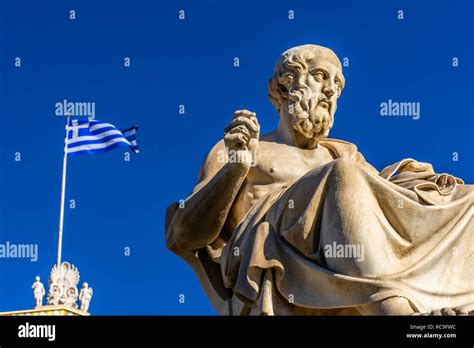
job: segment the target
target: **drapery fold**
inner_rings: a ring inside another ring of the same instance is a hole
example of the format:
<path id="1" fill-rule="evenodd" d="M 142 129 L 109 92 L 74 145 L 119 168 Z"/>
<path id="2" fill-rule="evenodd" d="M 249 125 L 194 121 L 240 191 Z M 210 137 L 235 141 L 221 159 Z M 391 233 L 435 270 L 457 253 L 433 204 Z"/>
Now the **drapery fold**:
<path id="1" fill-rule="evenodd" d="M 368 163 L 353 144 L 330 139 L 319 142 L 330 151 L 335 160 L 310 171 L 297 181 L 281 185 L 257 201 L 237 227 L 225 245 L 218 250 L 208 247 L 193 252 L 177 250 L 174 243 L 173 224 L 167 223 L 167 246 L 187 261 L 193 268 L 215 308 L 222 314 L 312 314 L 336 308 L 355 308 L 396 296 L 405 297 L 417 312 L 426 312 L 446 307 L 474 310 L 474 231 L 473 218 L 474 186 L 464 184 L 462 180 L 447 174 L 436 174 L 431 171 L 412 172 L 403 169 L 415 160 L 405 159 L 379 172 Z M 350 246 L 360 254 L 338 256 L 330 255 L 325 251 L 336 246 Z M 172 221 L 174 208 L 170 208 L 167 220 Z"/>

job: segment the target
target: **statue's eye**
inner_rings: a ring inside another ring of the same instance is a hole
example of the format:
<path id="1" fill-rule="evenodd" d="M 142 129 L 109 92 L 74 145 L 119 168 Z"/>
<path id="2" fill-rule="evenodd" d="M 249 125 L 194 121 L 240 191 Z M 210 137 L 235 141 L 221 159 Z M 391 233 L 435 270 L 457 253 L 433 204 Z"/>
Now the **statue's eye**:
<path id="1" fill-rule="evenodd" d="M 322 81 L 325 77 L 325 75 L 323 71 L 319 70 L 314 70 L 309 73 L 318 81 Z"/>

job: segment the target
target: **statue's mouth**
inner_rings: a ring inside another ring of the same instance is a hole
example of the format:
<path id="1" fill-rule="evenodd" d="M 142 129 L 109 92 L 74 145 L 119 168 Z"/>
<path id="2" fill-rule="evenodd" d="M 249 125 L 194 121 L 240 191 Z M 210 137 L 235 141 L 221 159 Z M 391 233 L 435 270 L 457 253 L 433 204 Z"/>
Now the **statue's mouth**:
<path id="1" fill-rule="evenodd" d="M 329 114 L 331 114 L 332 104 L 331 102 L 326 99 L 323 99 L 318 102 L 318 106 L 323 108 L 326 109 Z"/>
<path id="2" fill-rule="evenodd" d="M 318 104 L 322 107 L 329 110 L 330 108 L 330 102 L 329 102 L 326 100 L 321 100 Z"/>

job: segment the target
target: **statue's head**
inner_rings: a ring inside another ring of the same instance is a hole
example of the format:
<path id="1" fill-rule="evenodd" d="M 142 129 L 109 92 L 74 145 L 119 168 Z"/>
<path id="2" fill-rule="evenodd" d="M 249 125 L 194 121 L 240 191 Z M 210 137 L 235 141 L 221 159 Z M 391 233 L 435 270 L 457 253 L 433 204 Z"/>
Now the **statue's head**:
<path id="1" fill-rule="evenodd" d="M 83 283 L 83 288 L 88 288 L 88 283 L 86 282 Z"/>
<path id="2" fill-rule="evenodd" d="M 38 276 L 36 276 L 35 280 L 39 282 L 40 281 L 40 277 Z"/>
<path id="3" fill-rule="evenodd" d="M 322 137 L 327 136 L 333 124 L 334 116 L 337 106 L 337 101 L 344 86 L 344 77 L 342 73 L 342 65 L 335 53 L 330 49 L 316 45 L 305 45 L 292 48 L 283 53 L 275 66 L 273 75 L 269 82 L 268 94 L 270 100 L 281 116 L 289 117 L 297 142 L 316 141 Z"/>

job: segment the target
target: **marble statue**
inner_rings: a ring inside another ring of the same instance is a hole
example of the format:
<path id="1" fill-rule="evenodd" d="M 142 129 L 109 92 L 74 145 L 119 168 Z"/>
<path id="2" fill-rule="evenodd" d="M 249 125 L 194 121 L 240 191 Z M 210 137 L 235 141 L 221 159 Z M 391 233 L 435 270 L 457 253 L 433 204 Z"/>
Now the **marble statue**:
<path id="1" fill-rule="evenodd" d="M 45 294 L 45 290 L 43 285 L 40 280 L 40 276 L 36 276 L 35 281 L 32 286 L 33 292 L 34 292 L 34 296 L 36 303 L 36 308 L 38 308 L 42 306 L 43 298 Z"/>
<path id="2" fill-rule="evenodd" d="M 367 162 L 354 144 L 328 137 L 345 82 L 340 61 L 332 50 L 316 45 L 305 45 L 288 49 L 278 60 L 268 86 L 269 98 L 280 116 L 276 131 L 261 135 L 256 113 L 245 110 L 236 111 L 221 140 L 211 150 L 201 168 L 197 185 L 185 201 L 168 207 L 166 215 L 166 246 L 192 266 L 210 301 L 219 313 L 229 315 L 421 315 L 466 315 L 474 311 L 474 236 L 473 215 L 474 187 L 449 174 L 436 174 L 431 165 L 408 158 L 379 171 Z"/>
<path id="3" fill-rule="evenodd" d="M 89 287 L 87 282 L 84 282 L 81 290 L 79 296 L 80 306 L 80 310 L 85 311 L 83 312 L 88 312 L 88 310 L 92 296 L 93 296 L 93 291 L 91 287 Z"/>
<path id="4" fill-rule="evenodd" d="M 64 306 L 72 308 L 77 308 L 77 304 L 78 292 L 77 285 L 79 282 L 80 276 L 76 267 L 67 262 L 64 262 L 59 265 L 55 265 L 52 269 L 49 280 L 48 305 L 60 306 Z"/>

